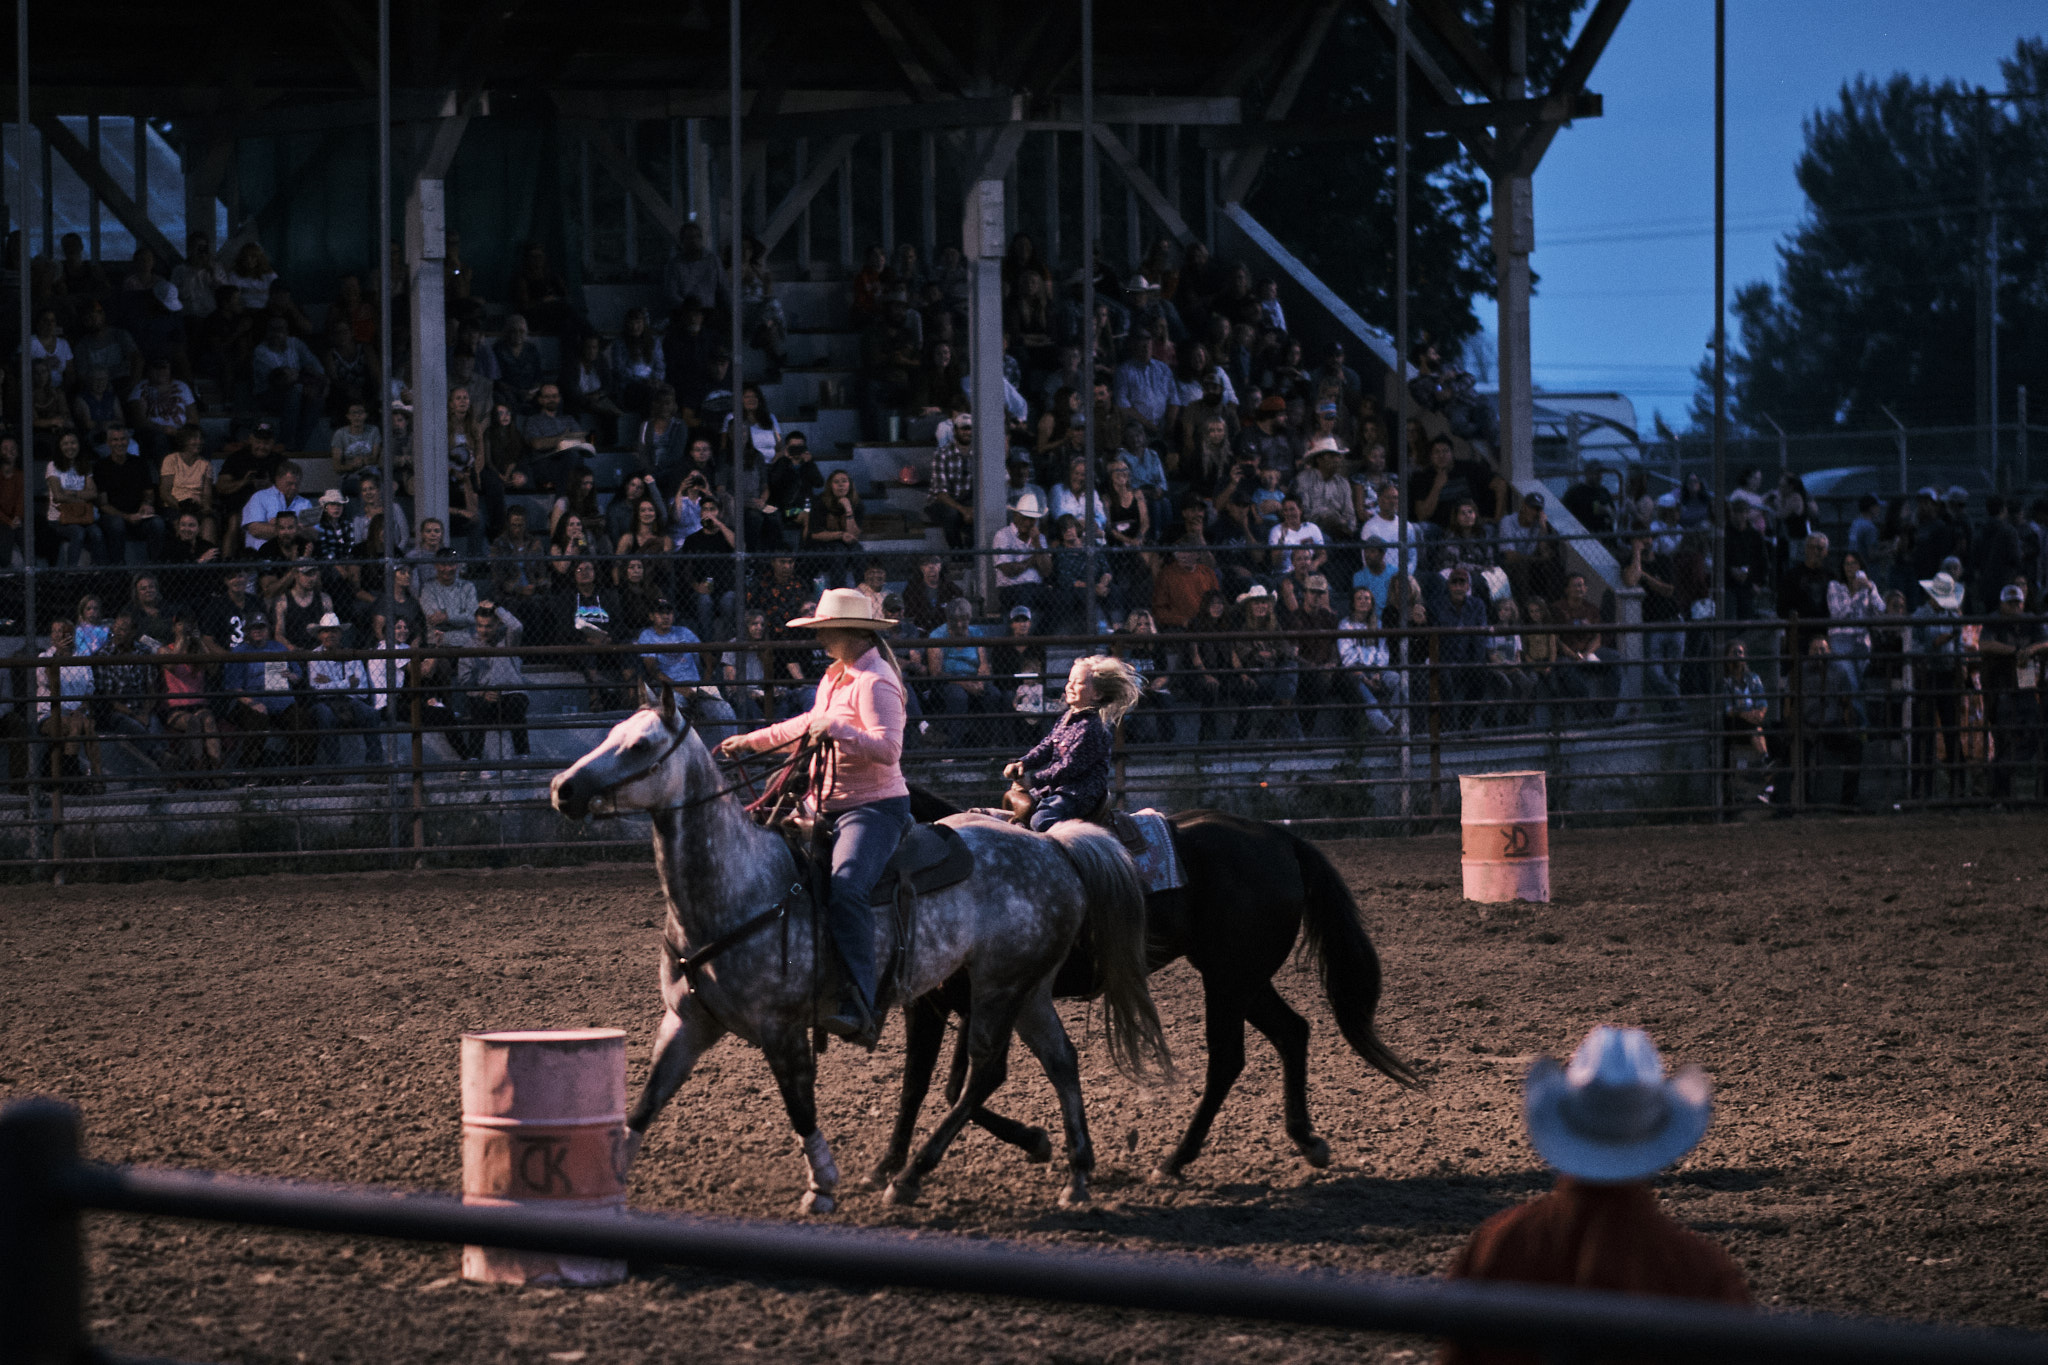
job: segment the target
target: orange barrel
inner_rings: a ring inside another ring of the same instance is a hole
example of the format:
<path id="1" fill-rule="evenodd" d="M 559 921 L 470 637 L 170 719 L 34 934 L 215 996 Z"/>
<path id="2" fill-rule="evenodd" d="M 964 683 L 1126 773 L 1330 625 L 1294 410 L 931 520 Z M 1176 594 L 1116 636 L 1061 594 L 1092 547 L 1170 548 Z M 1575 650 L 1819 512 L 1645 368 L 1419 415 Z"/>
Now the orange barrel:
<path id="1" fill-rule="evenodd" d="M 1531 771 L 1460 776 L 1463 890 L 1466 899 L 1484 903 L 1550 900 L 1545 772 Z"/>
<path id="2" fill-rule="evenodd" d="M 626 1127 L 625 1033 L 614 1029 L 478 1032 L 461 1037 L 464 1204 L 623 1211 L 625 1205 Z M 626 1262 L 466 1245 L 461 1269 L 465 1279 L 485 1282 L 551 1285 L 606 1285 L 625 1279 Z"/>

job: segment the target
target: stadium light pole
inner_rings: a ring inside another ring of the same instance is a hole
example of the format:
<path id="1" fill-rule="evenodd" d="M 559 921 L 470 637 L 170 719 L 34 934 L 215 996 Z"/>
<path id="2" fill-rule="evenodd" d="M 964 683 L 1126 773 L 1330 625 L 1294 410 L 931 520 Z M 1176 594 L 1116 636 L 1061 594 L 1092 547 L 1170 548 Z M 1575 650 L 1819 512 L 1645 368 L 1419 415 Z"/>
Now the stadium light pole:
<path id="1" fill-rule="evenodd" d="M 1713 598 L 1716 620 L 1726 620 L 1727 471 L 1726 460 L 1727 400 L 1726 383 L 1725 252 L 1726 220 L 1725 129 L 1726 121 L 1725 78 L 1725 0 L 1716 0 L 1714 15 L 1714 128 L 1713 132 L 1714 182 L 1714 323 L 1712 335 L 1714 404 L 1712 438 L 1712 473 L 1715 500 Z"/>
<path id="2" fill-rule="evenodd" d="M 1409 604 L 1408 517 L 1409 481 L 1407 429 L 1409 393 L 1406 372 L 1409 330 L 1408 277 L 1409 186 L 1408 181 L 1408 0 L 1394 0 L 1395 26 L 1395 367 L 1397 384 L 1394 470 L 1397 493 L 1396 581 L 1400 581 L 1402 606 L 1396 645 L 1404 688 L 1399 717 L 1401 791 L 1400 806 L 1405 818 L 1411 804 L 1413 687 L 1409 667 L 1412 644 L 1406 632 Z"/>
<path id="3" fill-rule="evenodd" d="M 1097 580 L 1096 550 L 1098 531 L 1093 522 L 1096 503 L 1095 470 L 1097 446 L 1096 412 L 1093 398 L 1097 365 L 1095 314 L 1095 266 L 1098 230 L 1099 196 L 1094 114 L 1094 0 L 1081 0 L 1080 10 L 1082 227 L 1084 340 L 1082 366 L 1086 395 L 1082 405 L 1086 455 L 1083 540 L 1086 547 L 1085 574 L 1089 588 L 1083 597 L 1089 606 L 1086 633 L 1094 634 L 1093 586 Z M 1050 521 L 1050 507 L 1040 525 Z"/>
<path id="4" fill-rule="evenodd" d="M 729 174 L 730 218 L 728 242 L 731 369 L 729 380 L 731 411 L 728 421 L 732 442 L 734 506 L 731 521 L 734 550 L 735 615 L 732 623 L 734 638 L 741 636 L 747 601 L 745 456 L 742 448 L 751 449 L 752 431 L 744 430 L 741 391 L 743 379 L 742 252 L 742 95 L 741 0 L 730 0 L 728 58 L 729 94 Z"/>
<path id="5" fill-rule="evenodd" d="M 32 332 L 30 274 L 31 260 L 27 214 L 29 200 L 28 139 L 30 124 L 28 41 L 28 0 L 17 0 L 17 169 L 16 186 L 17 252 L 20 395 L 33 394 L 30 340 Z M 23 488 L 20 524 L 23 542 L 23 631 L 26 650 L 33 655 L 36 636 L 35 547 L 33 448 L 33 403 L 24 400 L 20 405 L 19 457 Z M 33 794 L 37 789 L 32 783 L 28 789 Z"/>
<path id="6" fill-rule="evenodd" d="M 385 511 L 385 532 L 381 539 L 383 592 L 392 593 L 395 574 L 393 522 L 397 504 L 394 476 L 394 441 L 390 439 L 390 415 L 393 409 L 389 395 L 390 360 L 392 356 L 391 300 L 392 296 L 390 236 L 392 214 L 391 193 L 391 136 L 390 25 L 389 0 L 378 0 L 378 231 L 374 247 L 379 259 L 379 342 L 385 373 L 381 381 L 386 392 L 380 399 L 384 424 L 381 501 Z M 387 650 L 394 649 L 396 611 L 387 615 L 382 646 Z M 386 683 L 396 682 L 396 658 L 385 660 Z M 398 745 L 389 746 L 395 782 Z M 420 414 L 414 413 L 413 427 L 416 433 Z"/>

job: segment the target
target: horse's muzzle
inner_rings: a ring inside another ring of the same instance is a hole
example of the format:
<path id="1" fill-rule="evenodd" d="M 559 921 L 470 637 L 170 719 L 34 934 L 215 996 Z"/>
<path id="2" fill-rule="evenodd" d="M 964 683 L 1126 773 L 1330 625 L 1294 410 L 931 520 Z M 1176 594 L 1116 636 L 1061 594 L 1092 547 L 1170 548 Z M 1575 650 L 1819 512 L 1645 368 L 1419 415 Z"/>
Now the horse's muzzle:
<path id="1" fill-rule="evenodd" d="M 558 775 L 551 784 L 551 802 L 556 810 L 571 820 L 580 822 L 596 812 L 595 807 L 607 800 L 603 797 L 589 795 L 589 787 L 595 785 L 582 780 L 582 774 L 564 773 Z"/>

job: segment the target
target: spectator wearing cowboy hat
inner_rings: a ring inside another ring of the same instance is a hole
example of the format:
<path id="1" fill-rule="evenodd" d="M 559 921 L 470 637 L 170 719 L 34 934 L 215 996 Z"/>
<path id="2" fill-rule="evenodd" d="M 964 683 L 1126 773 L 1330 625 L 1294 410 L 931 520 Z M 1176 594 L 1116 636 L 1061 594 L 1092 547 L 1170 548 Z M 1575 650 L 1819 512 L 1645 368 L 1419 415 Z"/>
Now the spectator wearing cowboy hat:
<path id="1" fill-rule="evenodd" d="M 376 732 L 377 714 L 370 704 L 371 685 L 363 660 L 332 658 L 340 646 L 344 626 L 339 616 L 329 611 L 319 618 L 314 629 L 318 644 L 306 661 L 307 682 L 311 693 L 311 719 L 319 733 L 318 746 L 320 761 L 331 766 L 340 766 L 341 742 L 331 733 L 337 729 L 361 733 L 365 765 L 383 764 L 383 743 Z"/>
<path id="2" fill-rule="evenodd" d="M 1009 508 L 1010 522 L 993 536 L 994 566 L 998 579 L 998 598 L 1004 613 L 1021 604 L 1039 611 L 1044 605 L 1045 575 L 1052 570 L 1051 553 L 1039 525 L 1048 512 L 1044 502 L 1034 489 L 1025 491 Z"/>
<path id="3" fill-rule="evenodd" d="M 1172 370 L 1164 361 L 1153 358 L 1148 340 L 1135 331 L 1127 344 L 1125 359 L 1115 370 L 1112 388 L 1112 400 L 1115 411 L 1126 420 L 1134 419 L 1143 423 L 1148 434 L 1156 435 L 1170 429 L 1178 410 L 1177 387 Z"/>
<path id="4" fill-rule="evenodd" d="M 1914 720 L 1912 742 L 1910 792 L 1915 799 L 1935 796 L 1935 740 L 1938 731 L 1943 748 L 1940 760 L 1949 773 L 1950 795 L 1963 795 L 1960 712 L 1964 679 L 1964 644 L 1960 616 L 1964 590 L 1952 572 L 1945 569 L 1917 583 L 1927 599 L 1912 612 L 1911 652 L 1914 657 L 1912 713 Z"/>
<path id="5" fill-rule="evenodd" d="M 1661 1209 L 1647 1181 L 1698 1145 L 1710 1122 L 1710 1081 L 1698 1067 L 1688 1065 L 1669 1077 L 1653 1040 L 1640 1030 L 1602 1026 L 1591 1031 L 1565 1067 L 1548 1057 L 1538 1057 L 1528 1076 L 1523 1109 L 1532 1148 L 1561 1176 L 1552 1192 L 1486 1220 L 1457 1255 L 1448 1271 L 1450 1278 L 1537 1284 L 1745 1304 L 1751 1300 L 1741 1268 L 1720 1246 L 1679 1224 Z M 1498 1365 L 1535 1360 L 1533 1353 L 1453 1342 L 1440 1355 L 1441 1365 Z"/>
<path id="6" fill-rule="evenodd" d="M 1294 442 L 1285 430 L 1288 412 L 1285 398 L 1272 393 L 1259 401 L 1252 424 L 1241 430 L 1238 439 L 1239 460 L 1261 468 L 1278 469 L 1284 477 L 1294 469 Z"/>

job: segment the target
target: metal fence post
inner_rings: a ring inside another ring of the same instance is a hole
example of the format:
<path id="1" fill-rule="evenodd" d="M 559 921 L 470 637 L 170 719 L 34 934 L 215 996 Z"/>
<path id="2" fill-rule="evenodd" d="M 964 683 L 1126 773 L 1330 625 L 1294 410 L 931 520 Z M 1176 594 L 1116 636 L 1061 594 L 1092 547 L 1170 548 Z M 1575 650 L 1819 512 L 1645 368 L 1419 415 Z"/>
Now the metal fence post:
<path id="1" fill-rule="evenodd" d="M 64 751 L 66 746 L 63 717 L 62 667 L 54 661 L 47 667 L 46 682 L 50 710 L 49 721 L 53 734 L 46 736 L 45 761 L 49 767 L 50 817 L 50 856 L 53 885 L 64 885 L 63 857 L 64 773 Z"/>
<path id="2" fill-rule="evenodd" d="M 1797 618 L 1786 626 L 1785 637 L 1790 673 L 1787 708 L 1789 712 L 1787 729 L 1790 735 L 1791 756 L 1792 808 L 1799 811 L 1805 807 L 1806 763 L 1803 707 L 1803 660 L 1800 655 Z"/>
<path id="3" fill-rule="evenodd" d="M 424 736 L 422 726 L 423 701 L 417 690 L 410 699 L 409 716 L 411 772 L 412 842 L 416 854 L 424 849 L 423 809 L 424 805 Z"/>
<path id="4" fill-rule="evenodd" d="M 77 1110 L 51 1099 L 30 1099 L 0 1109 L 0 1354 L 22 1365 L 71 1365 L 87 1357 L 83 1326 L 83 1263 L 79 1213 L 64 1187 L 80 1156 L 80 1131 Z"/>
<path id="5" fill-rule="evenodd" d="M 1912 491 L 1908 463 L 1908 439 L 1906 426 L 1887 406 L 1880 404 L 1880 410 L 1894 425 L 1897 450 L 1899 489 L 1902 496 L 1910 496 Z"/>

